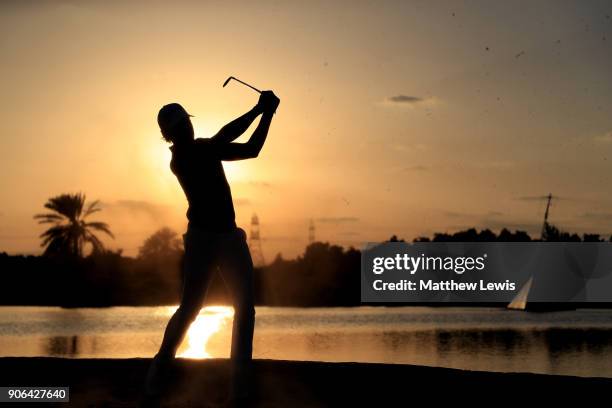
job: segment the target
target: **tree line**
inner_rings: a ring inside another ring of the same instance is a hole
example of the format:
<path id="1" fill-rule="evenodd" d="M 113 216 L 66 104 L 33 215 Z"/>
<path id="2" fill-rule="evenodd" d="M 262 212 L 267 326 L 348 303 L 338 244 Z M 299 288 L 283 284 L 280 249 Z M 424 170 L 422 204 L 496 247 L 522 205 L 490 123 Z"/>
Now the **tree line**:
<path id="1" fill-rule="evenodd" d="M 122 252 L 105 249 L 96 233 L 113 236 L 108 224 L 88 220 L 91 215 L 101 210 L 97 200 L 88 205 L 83 194 L 66 195 L 51 198 L 44 206 L 51 212 L 36 215 L 35 219 L 44 224 L 50 224 L 49 229 L 41 234 L 41 242 L 45 250 L 41 256 L 31 256 L 0 254 L 0 268 L 3 283 L 0 287 L 0 303 L 15 305 L 59 305 L 69 307 L 86 306 L 135 305 L 169 305 L 178 303 L 182 284 L 181 265 L 183 254 L 182 242 L 177 233 L 168 228 L 158 230 L 144 241 L 136 257 L 125 257 Z M 306 247 L 303 254 L 292 260 L 283 259 L 280 254 L 269 264 L 255 270 L 255 292 L 257 305 L 286 306 L 360 306 L 360 268 L 361 252 L 354 248 L 345 248 L 325 242 L 314 242 Z M 494 242 L 565 241 L 600 242 L 606 240 L 596 234 L 576 234 L 561 231 L 553 225 L 545 224 L 541 238 L 532 238 L 527 232 L 502 229 L 498 234 L 488 229 L 478 231 L 474 228 L 452 233 L 436 233 L 431 237 L 417 237 L 414 242 Z M 229 303 L 229 297 L 221 280 L 215 276 L 208 291 L 207 304 Z M 388 241 L 405 241 L 394 235 Z"/>

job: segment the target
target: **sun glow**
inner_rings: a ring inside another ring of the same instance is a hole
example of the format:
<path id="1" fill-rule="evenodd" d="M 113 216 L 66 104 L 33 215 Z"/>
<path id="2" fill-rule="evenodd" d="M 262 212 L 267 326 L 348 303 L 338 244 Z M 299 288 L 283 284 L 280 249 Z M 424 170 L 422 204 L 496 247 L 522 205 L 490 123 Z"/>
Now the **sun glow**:
<path id="1" fill-rule="evenodd" d="M 227 177 L 229 182 L 235 181 L 239 181 L 243 179 L 243 175 L 244 173 L 243 169 L 244 165 L 238 162 L 232 162 L 224 161 L 223 164 L 224 171 Z"/>
<path id="2" fill-rule="evenodd" d="M 170 145 L 160 138 L 145 141 L 146 146 L 145 151 L 147 152 L 143 159 L 149 173 L 147 184 L 156 189 L 160 195 L 166 195 L 174 189 L 176 182 L 175 177 L 170 170 L 169 165 L 171 160 L 172 154 L 169 148 Z"/>
<path id="3" fill-rule="evenodd" d="M 191 325 L 186 335 L 184 349 L 177 354 L 178 357 L 201 359 L 211 358 L 212 356 L 207 349 L 207 345 L 212 337 L 223 329 L 233 319 L 234 311 L 232 307 L 224 306 L 207 306 L 202 309 L 196 319 Z M 172 315 L 176 309 L 176 307 L 169 307 L 168 310 Z"/>

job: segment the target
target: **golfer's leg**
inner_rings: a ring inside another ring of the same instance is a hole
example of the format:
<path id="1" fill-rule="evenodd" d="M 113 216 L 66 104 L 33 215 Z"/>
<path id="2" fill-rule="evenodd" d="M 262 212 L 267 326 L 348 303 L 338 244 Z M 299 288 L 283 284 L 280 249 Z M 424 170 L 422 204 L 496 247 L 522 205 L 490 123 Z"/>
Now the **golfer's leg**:
<path id="1" fill-rule="evenodd" d="M 171 318 L 166 328 L 160 349 L 158 355 L 162 358 L 174 358 L 179 347 L 189 327 L 197 316 L 201 308 L 206 294 L 206 290 L 214 271 L 214 258 L 208 249 L 195 247 L 192 244 L 185 242 L 185 256 L 183 262 L 183 288 L 181 302 L 178 308 Z"/>
<path id="2" fill-rule="evenodd" d="M 185 254 L 182 267 L 183 277 L 183 291 L 180 305 L 171 318 L 166 328 L 160 349 L 150 365 L 145 381 L 143 406 L 156 406 L 164 381 L 163 377 L 166 372 L 169 362 L 175 357 L 176 352 L 184 337 L 187 330 L 197 315 L 202 305 L 213 268 L 214 262 L 208 243 L 195 240 L 188 232 L 185 236 Z"/>
<path id="3" fill-rule="evenodd" d="M 231 352 L 232 366 L 232 392 L 234 397 L 240 397 L 248 393 L 251 376 L 252 345 L 255 319 L 253 277 L 253 266 L 252 261 L 246 240 L 246 235 L 242 232 L 224 246 L 220 262 L 220 271 L 233 299 L 234 311 Z"/>

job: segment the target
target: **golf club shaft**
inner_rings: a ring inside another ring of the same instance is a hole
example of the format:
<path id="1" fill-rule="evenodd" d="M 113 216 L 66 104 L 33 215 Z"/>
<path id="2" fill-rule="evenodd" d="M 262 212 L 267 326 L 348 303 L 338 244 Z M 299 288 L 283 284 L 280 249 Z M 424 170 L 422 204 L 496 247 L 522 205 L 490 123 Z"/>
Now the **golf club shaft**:
<path id="1" fill-rule="evenodd" d="M 243 84 L 244 85 L 249 87 L 257 92 L 261 94 L 261 92 L 260 90 L 245 82 L 237 78 L 233 77 L 231 78 Z"/>

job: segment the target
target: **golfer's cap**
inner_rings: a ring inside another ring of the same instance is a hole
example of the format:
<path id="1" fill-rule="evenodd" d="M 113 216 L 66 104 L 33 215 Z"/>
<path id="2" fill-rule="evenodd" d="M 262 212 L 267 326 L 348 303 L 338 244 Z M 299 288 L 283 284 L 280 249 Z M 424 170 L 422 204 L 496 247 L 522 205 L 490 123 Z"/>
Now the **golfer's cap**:
<path id="1" fill-rule="evenodd" d="M 180 104 L 176 103 L 170 103 L 162 107 L 159 112 L 157 118 L 158 123 L 161 129 L 169 129 L 171 128 L 185 118 L 192 117 Z"/>

